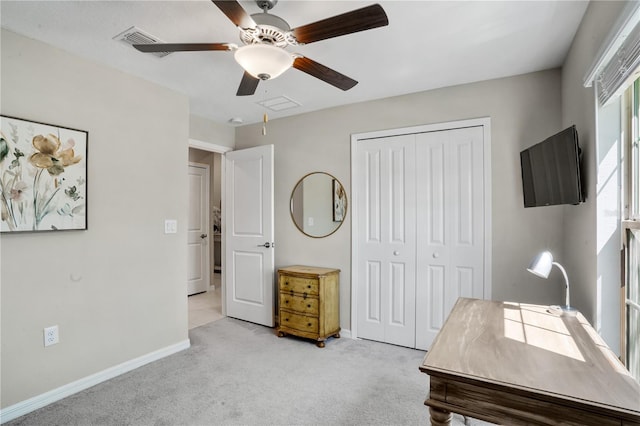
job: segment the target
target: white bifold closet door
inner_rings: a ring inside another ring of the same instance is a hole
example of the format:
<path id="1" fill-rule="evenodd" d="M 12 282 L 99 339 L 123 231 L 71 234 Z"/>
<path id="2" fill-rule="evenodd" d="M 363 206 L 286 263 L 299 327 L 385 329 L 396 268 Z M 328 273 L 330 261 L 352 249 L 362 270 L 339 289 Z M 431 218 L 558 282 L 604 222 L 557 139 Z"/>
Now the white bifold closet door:
<path id="1" fill-rule="evenodd" d="M 465 128 L 387 137 L 359 142 L 357 153 L 358 168 L 361 172 L 356 182 L 359 202 L 357 223 L 359 239 L 358 248 L 358 337 L 427 350 L 459 296 L 483 298 L 484 288 L 484 238 L 483 127 L 477 126 Z"/>
<path id="2" fill-rule="evenodd" d="M 416 199 L 415 138 L 413 134 L 371 140 L 363 142 L 358 152 L 359 168 L 362 172 L 357 183 L 360 197 L 359 216 L 354 225 L 359 227 L 358 233 L 361 237 L 359 247 L 360 258 L 358 275 L 361 279 L 358 288 L 358 333 L 359 337 L 400 345 L 413 347 L 415 342 L 416 246 Z"/>

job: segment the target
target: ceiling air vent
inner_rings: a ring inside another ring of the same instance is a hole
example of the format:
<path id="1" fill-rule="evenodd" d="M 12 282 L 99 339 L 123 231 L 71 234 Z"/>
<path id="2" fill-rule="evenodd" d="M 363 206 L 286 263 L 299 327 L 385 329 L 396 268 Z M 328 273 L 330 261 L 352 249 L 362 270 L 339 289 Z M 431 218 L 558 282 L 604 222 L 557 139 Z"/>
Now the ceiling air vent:
<path id="1" fill-rule="evenodd" d="M 164 43 L 160 39 L 149 34 L 134 26 L 113 37 L 114 40 L 118 40 L 126 43 L 130 45 L 137 44 L 145 44 Z M 157 57 L 164 57 L 168 55 L 173 52 L 153 52 L 151 54 Z M 149 55 L 146 52 L 145 55 Z"/>
<path id="2" fill-rule="evenodd" d="M 265 100 L 256 103 L 268 109 L 276 112 L 299 107 L 301 104 L 285 96 L 278 96 L 278 97 Z"/>

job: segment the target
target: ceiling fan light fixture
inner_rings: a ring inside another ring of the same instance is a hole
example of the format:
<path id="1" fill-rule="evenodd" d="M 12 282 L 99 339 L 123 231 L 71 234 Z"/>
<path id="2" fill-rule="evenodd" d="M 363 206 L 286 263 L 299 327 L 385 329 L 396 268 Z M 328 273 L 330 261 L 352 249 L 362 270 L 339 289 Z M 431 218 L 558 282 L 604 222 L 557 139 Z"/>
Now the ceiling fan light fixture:
<path id="1" fill-rule="evenodd" d="M 235 59 L 243 69 L 256 78 L 263 80 L 276 78 L 288 69 L 293 65 L 294 59 L 292 55 L 283 49 L 272 45 L 257 43 L 243 46 L 237 49 L 234 54 Z"/>

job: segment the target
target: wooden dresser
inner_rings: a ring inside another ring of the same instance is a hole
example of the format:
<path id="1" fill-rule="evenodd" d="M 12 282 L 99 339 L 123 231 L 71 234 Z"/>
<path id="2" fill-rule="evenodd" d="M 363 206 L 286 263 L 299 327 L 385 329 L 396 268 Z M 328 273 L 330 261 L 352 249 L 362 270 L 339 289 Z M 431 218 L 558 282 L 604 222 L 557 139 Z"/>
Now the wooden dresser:
<path id="1" fill-rule="evenodd" d="M 278 336 L 282 337 L 288 334 L 315 340 L 318 347 L 323 348 L 328 337 L 340 338 L 339 301 L 339 269 L 335 269 L 296 265 L 278 269 L 278 276 L 279 326 L 277 330 Z"/>

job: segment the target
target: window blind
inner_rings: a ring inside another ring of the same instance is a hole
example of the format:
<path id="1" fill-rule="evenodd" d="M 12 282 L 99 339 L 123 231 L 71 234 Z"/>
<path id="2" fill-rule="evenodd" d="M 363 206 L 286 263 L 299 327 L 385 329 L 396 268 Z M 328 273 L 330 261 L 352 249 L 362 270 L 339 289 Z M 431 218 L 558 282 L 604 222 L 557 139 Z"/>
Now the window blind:
<path id="1" fill-rule="evenodd" d="M 627 85 L 625 83 L 631 80 L 640 65 L 640 24 L 636 24 L 634 29 L 630 32 L 607 64 L 596 77 L 597 95 L 600 104 L 604 105 L 608 100 L 617 95 L 619 91 L 624 89 Z"/>
<path id="2" fill-rule="evenodd" d="M 602 105 L 621 94 L 625 87 L 632 82 L 633 74 L 640 64 L 640 1 L 628 1 L 622 9 L 618 18 L 609 32 L 587 72 L 583 81 L 585 87 L 595 86 L 597 100 Z"/>

